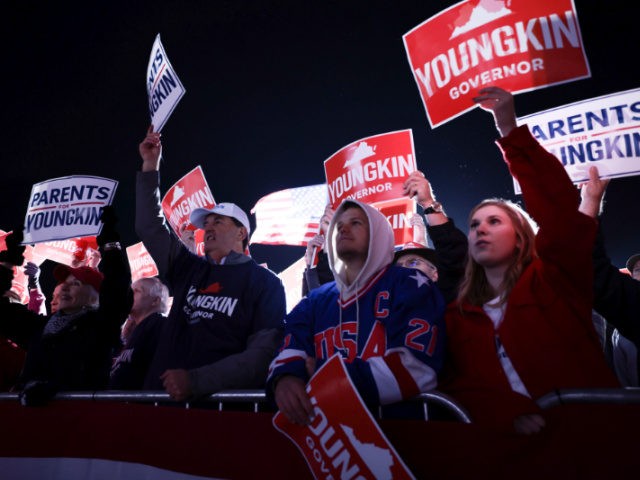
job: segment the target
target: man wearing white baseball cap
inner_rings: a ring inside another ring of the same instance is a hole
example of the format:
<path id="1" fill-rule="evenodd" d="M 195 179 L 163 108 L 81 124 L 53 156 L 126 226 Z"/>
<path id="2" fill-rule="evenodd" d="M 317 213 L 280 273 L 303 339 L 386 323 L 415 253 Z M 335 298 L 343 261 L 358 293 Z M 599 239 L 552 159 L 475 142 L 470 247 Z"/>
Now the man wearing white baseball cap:
<path id="1" fill-rule="evenodd" d="M 238 253 L 243 253 L 247 246 L 250 233 L 250 225 L 246 213 L 239 207 L 232 203 L 219 203 L 210 209 L 200 208 L 193 210 L 190 215 L 190 223 L 199 228 L 205 230 L 204 245 L 205 254 L 218 263 L 228 255 L 228 248 Z"/>
<path id="2" fill-rule="evenodd" d="M 264 385 L 269 364 L 281 340 L 286 306 L 284 288 L 277 276 L 244 254 L 249 239 L 250 225 L 246 213 L 234 203 L 221 203 L 210 209 L 199 208 L 192 211 L 189 222 L 204 230 L 204 258 L 194 254 L 169 230 L 161 212 L 159 186 L 159 166 L 161 155 L 160 135 L 150 127 L 145 138 L 138 147 L 143 161 L 136 183 L 136 231 L 156 263 L 161 276 L 173 295 L 174 301 L 164 329 L 161 333 L 155 355 L 145 379 L 145 389 L 155 390 L 164 389 L 176 400 L 185 400 L 227 389 L 259 388 Z"/>

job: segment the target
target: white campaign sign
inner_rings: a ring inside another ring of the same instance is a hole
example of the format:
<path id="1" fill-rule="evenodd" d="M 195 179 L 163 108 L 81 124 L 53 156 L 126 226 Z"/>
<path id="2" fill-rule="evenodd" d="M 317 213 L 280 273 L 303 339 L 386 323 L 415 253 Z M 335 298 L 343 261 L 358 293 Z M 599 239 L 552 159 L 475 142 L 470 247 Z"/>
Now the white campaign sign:
<path id="1" fill-rule="evenodd" d="M 146 85 L 149 102 L 149 107 L 151 122 L 154 126 L 154 131 L 160 132 L 175 108 L 186 91 L 179 79 L 166 54 L 160 39 L 160 34 L 158 34 L 153 45 L 147 69 Z"/>
<path id="2" fill-rule="evenodd" d="M 556 156 L 563 164 L 573 182 L 578 184 L 589 180 L 588 169 L 592 166 L 597 166 L 601 178 L 610 178 L 640 175 L 640 88 L 638 88 L 582 101 L 526 116 L 518 119 L 518 124 L 527 124 L 530 130 L 544 148 Z M 516 193 L 521 193 L 519 185 L 514 182 Z"/>
<path id="3" fill-rule="evenodd" d="M 107 178 L 92 176 L 69 176 L 49 180 L 33 185 L 26 214 L 24 228 L 24 244 L 36 243 L 55 240 L 98 235 L 103 227 L 100 219 L 102 206 L 110 205 L 113 199 L 118 182 Z"/>

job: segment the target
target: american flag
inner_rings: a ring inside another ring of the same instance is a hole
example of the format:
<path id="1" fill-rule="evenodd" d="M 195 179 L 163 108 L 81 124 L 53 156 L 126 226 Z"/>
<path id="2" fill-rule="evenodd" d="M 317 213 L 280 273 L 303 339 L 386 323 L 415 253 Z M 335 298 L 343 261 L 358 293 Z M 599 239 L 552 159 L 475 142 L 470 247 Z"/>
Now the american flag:
<path id="1" fill-rule="evenodd" d="M 306 246 L 307 242 L 318 233 L 320 219 L 328 202 L 328 193 L 326 184 L 315 185 L 288 189 L 272 193 L 260 199 L 250 212 L 256 216 L 256 229 L 251 238 L 251 243 L 278 245 Z"/>

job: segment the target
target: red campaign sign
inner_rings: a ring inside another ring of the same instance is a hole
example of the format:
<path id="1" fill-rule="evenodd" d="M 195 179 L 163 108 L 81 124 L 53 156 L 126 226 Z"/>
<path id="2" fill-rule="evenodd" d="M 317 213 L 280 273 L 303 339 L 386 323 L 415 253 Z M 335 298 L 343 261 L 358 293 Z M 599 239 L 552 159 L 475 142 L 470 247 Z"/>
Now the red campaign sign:
<path id="1" fill-rule="evenodd" d="M 479 89 L 493 84 L 514 93 L 522 92 L 590 77 L 590 71 L 583 45 L 575 7 L 572 0 L 467 0 L 456 4 L 430 18 L 404 35 L 403 39 L 411 69 L 419 89 L 431 128 L 436 127 L 475 107 L 471 99 L 477 95 Z"/>
<path id="2" fill-rule="evenodd" d="M 164 214 L 170 226 L 179 238 L 179 227 L 186 222 L 188 222 L 191 211 L 200 208 L 213 208 L 216 203 L 205 178 L 200 166 L 197 166 L 174 184 L 166 193 L 162 200 L 162 206 Z"/>
<path id="3" fill-rule="evenodd" d="M 200 256 L 205 256 L 204 247 L 204 230 L 200 229 L 196 229 L 194 233 L 194 239 L 196 248 L 196 252 L 195 253 Z"/>
<path id="4" fill-rule="evenodd" d="M 405 197 L 384 202 L 380 202 L 373 204 L 388 220 L 392 227 L 394 235 L 394 244 L 397 248 L 407 243 L 413 241 L 414 235 L 414 227 L 411 225 L 410 220 L 413 214 L 416 213 L 416 205 L 414 200 Z"/>
<path id="5" fill-rule="evenodd" d="M 69 266 L 79 263 L 95 266 L 98 260 L 93 257 L 99 254 L 95 235 L 90 237 L 72 238 L 64 240 L 59 240 L 35 244 L 34 249 L 34 262 L 40 264 L 45 260 L 49 260 Z"/>
<path id="6" fill-rule="evenodd" d="M 314 418 L 309 426 L 292 425 L 279 411 L 273 418 L 273 426 L 290 439 L 303 455 L 311 471 L 316 479 L 342 478 L 367 479 L 410 479 L 414 477 L 383 433 L 368 410 L 351 381 L 344 366 L 342 357 L 334 355 L 314 375 L 309 382 L 306 389 L 314 409 Z"/>
<path id="7" fill-rule="evenodd" d="M 402 185 L 411 173 L 417 169 L 414 151 L 412 131 L 408 129 L 363 138 L 344 147 L 332 155 L 324 162 L 325 174 L 329 191 L 329 198 L 332 208 L 336 209 L 344 199 L 349 198 L 361 201 L 369 204 L 386 200 L 403 197 Z"/>
<path id="8" fill-rule="evenodd" d="M 132 283 L 142 278 L 157 276 L 159 272 L 153 259 L 142 242 L 140 242 L 125 248 L 130 266 Z"/>

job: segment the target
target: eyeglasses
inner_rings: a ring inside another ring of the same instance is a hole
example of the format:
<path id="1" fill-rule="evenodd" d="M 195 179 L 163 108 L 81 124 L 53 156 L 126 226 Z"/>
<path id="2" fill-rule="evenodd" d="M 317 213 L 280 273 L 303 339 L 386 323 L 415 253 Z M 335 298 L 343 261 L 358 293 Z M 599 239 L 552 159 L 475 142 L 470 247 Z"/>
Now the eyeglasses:
<path id="1" fill-rule="evenodd" d="M 424 259 L 420 258 L 412 258 L 404 261 L 400 258 L 397 262 L 398 265 L 407 268 L 415 268 L 421 265 L 423 265 L 433 271 L 437 271 L 437 267 L 436 267 L 430 262 Z"/>

